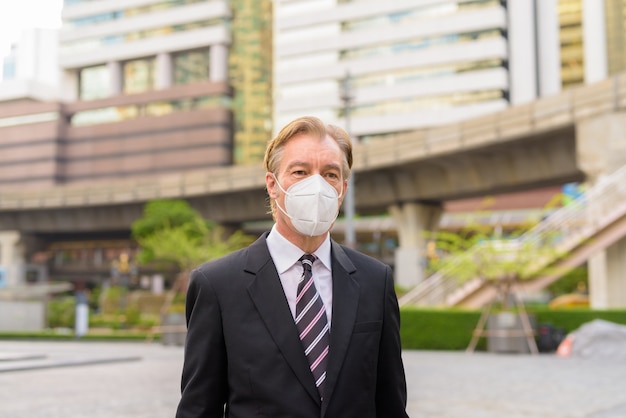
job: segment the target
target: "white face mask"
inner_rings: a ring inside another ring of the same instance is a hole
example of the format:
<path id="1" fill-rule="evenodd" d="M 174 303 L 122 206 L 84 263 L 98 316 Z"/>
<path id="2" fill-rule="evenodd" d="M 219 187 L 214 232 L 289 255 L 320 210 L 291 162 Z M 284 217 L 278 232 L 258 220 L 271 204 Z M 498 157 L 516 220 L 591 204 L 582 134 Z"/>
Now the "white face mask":
<path id="1" fill-rule="evenodd" d="M 288 217 L 290 218 L 295 228 L 304 235 L 311 236 L 318 236 L 327 232 L 331 227 L 338 215 L 339 211 L 339 199 L 341 195 L 338 195 L 336 189 L 332 186 L 319 174 L 314 174 L 292 185 L 285 191 L 275 177 L 276 182 L 281 191 L 285 194 L 285 210 L 276 202 L 277 207 Z"/>

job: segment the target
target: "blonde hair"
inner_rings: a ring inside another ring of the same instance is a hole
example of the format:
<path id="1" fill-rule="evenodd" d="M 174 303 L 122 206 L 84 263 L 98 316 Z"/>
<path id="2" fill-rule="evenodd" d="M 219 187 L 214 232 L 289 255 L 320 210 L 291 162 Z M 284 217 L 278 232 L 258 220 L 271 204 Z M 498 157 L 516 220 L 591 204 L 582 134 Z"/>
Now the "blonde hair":
<path id="1" fill-rule="evenodd" d="M 279 167 L 281 162 L 284 148 L 287 142 L 294 137 L 301 134 L 306 134 L 323 139 L 327 135 L 334 139 L 340 147 L 343 156 L 342 163 L 342 177 L 344 181 L 349 178 L 353 161 L 352 150 L 352 143 L 348 133 L 343 129 L 334 125 L 324 124 L 319 118 L 311 116 L 305 116 L 296 119 L 285 125 L 273 139 L 267 144 L 264 160 L 264 166 L 267 171 L 272 173 L 277 176 Z M 275 209 L 275 202 L 270 199 L 271 210 L 274 215 Z"/>

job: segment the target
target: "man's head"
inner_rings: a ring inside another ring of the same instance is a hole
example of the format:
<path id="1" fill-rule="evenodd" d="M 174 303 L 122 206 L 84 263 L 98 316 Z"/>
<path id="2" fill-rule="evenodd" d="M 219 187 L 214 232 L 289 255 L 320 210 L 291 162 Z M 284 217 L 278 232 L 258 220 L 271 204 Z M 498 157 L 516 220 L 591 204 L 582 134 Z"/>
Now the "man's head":
<path id="1" fill-rule="evenodd" d="M 352 164 L 352 145 L 348 134 L 341 128 L 331 125 L 327 125 L 317 118 L 308 116 L 299 118 L 287 124 L 267 146 L 264 162 L 267 173 L 265 178 L 273 216 L 278 223 L 284 222 L 291 225 L 286 219 L 282 219 L 276 205 L 277 201 L 281 208 L 284 208 L 284 191 L 294 184 L 313 175 L 318 174 L 332 186 L 341 197 L 339 203 L 343 200 Z"/>

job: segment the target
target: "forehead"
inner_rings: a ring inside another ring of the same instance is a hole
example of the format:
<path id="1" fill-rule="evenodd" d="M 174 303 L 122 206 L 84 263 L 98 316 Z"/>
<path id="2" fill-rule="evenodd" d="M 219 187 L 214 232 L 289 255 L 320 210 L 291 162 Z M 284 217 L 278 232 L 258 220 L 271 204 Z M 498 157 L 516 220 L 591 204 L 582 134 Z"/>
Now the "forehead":
<path id="1" fill-rule="evenodd" d="M 306 160 L 315 159 L 336 160 L 338 160 L 333 162 L 340 162 L 342 159 L 342 152 L 340 146 L 333 138 L 328 135 L 321 137 L 307 133 L 303 133 L 294 136 L 286 142 L 284 147 L 283 164 L 286 160 L 297 159 L 302 159 Z"/>

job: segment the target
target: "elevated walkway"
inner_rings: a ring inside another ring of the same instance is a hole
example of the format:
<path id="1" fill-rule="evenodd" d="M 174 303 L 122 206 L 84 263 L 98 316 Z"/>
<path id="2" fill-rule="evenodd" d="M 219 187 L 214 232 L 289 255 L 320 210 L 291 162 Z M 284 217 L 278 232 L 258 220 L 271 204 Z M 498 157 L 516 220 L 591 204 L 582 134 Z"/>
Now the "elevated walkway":
<path id="1" fill-rule="evenodd" d="M 549 269 L 541 269 L 543 273 L 517 284 L 515 290 L 521 292 L 529 292 L 543 289 L 600 251 L 606 249 L 626 236 L 626 166 L 609 175 L 600 178 L 595 185 L 570 204 L 554 212 L 522 236 L 507 243 L 512 247 L 538 243 L 554 248 L 554 258 L 545 261 Z M 415 287 L 400 299 L 400 305 L 426 305 L 461 306 L 471 308 L 481 307 L 496 296 L 496 289 L 484 280 L 477 278 L 461 283 L 454 278 L 455 269 L 460 268 L 452 262 L 450 267 L 432 275 Z M 470 253 L 480 251 L 482 246 L 478 245 L 469 250 Z"/>

